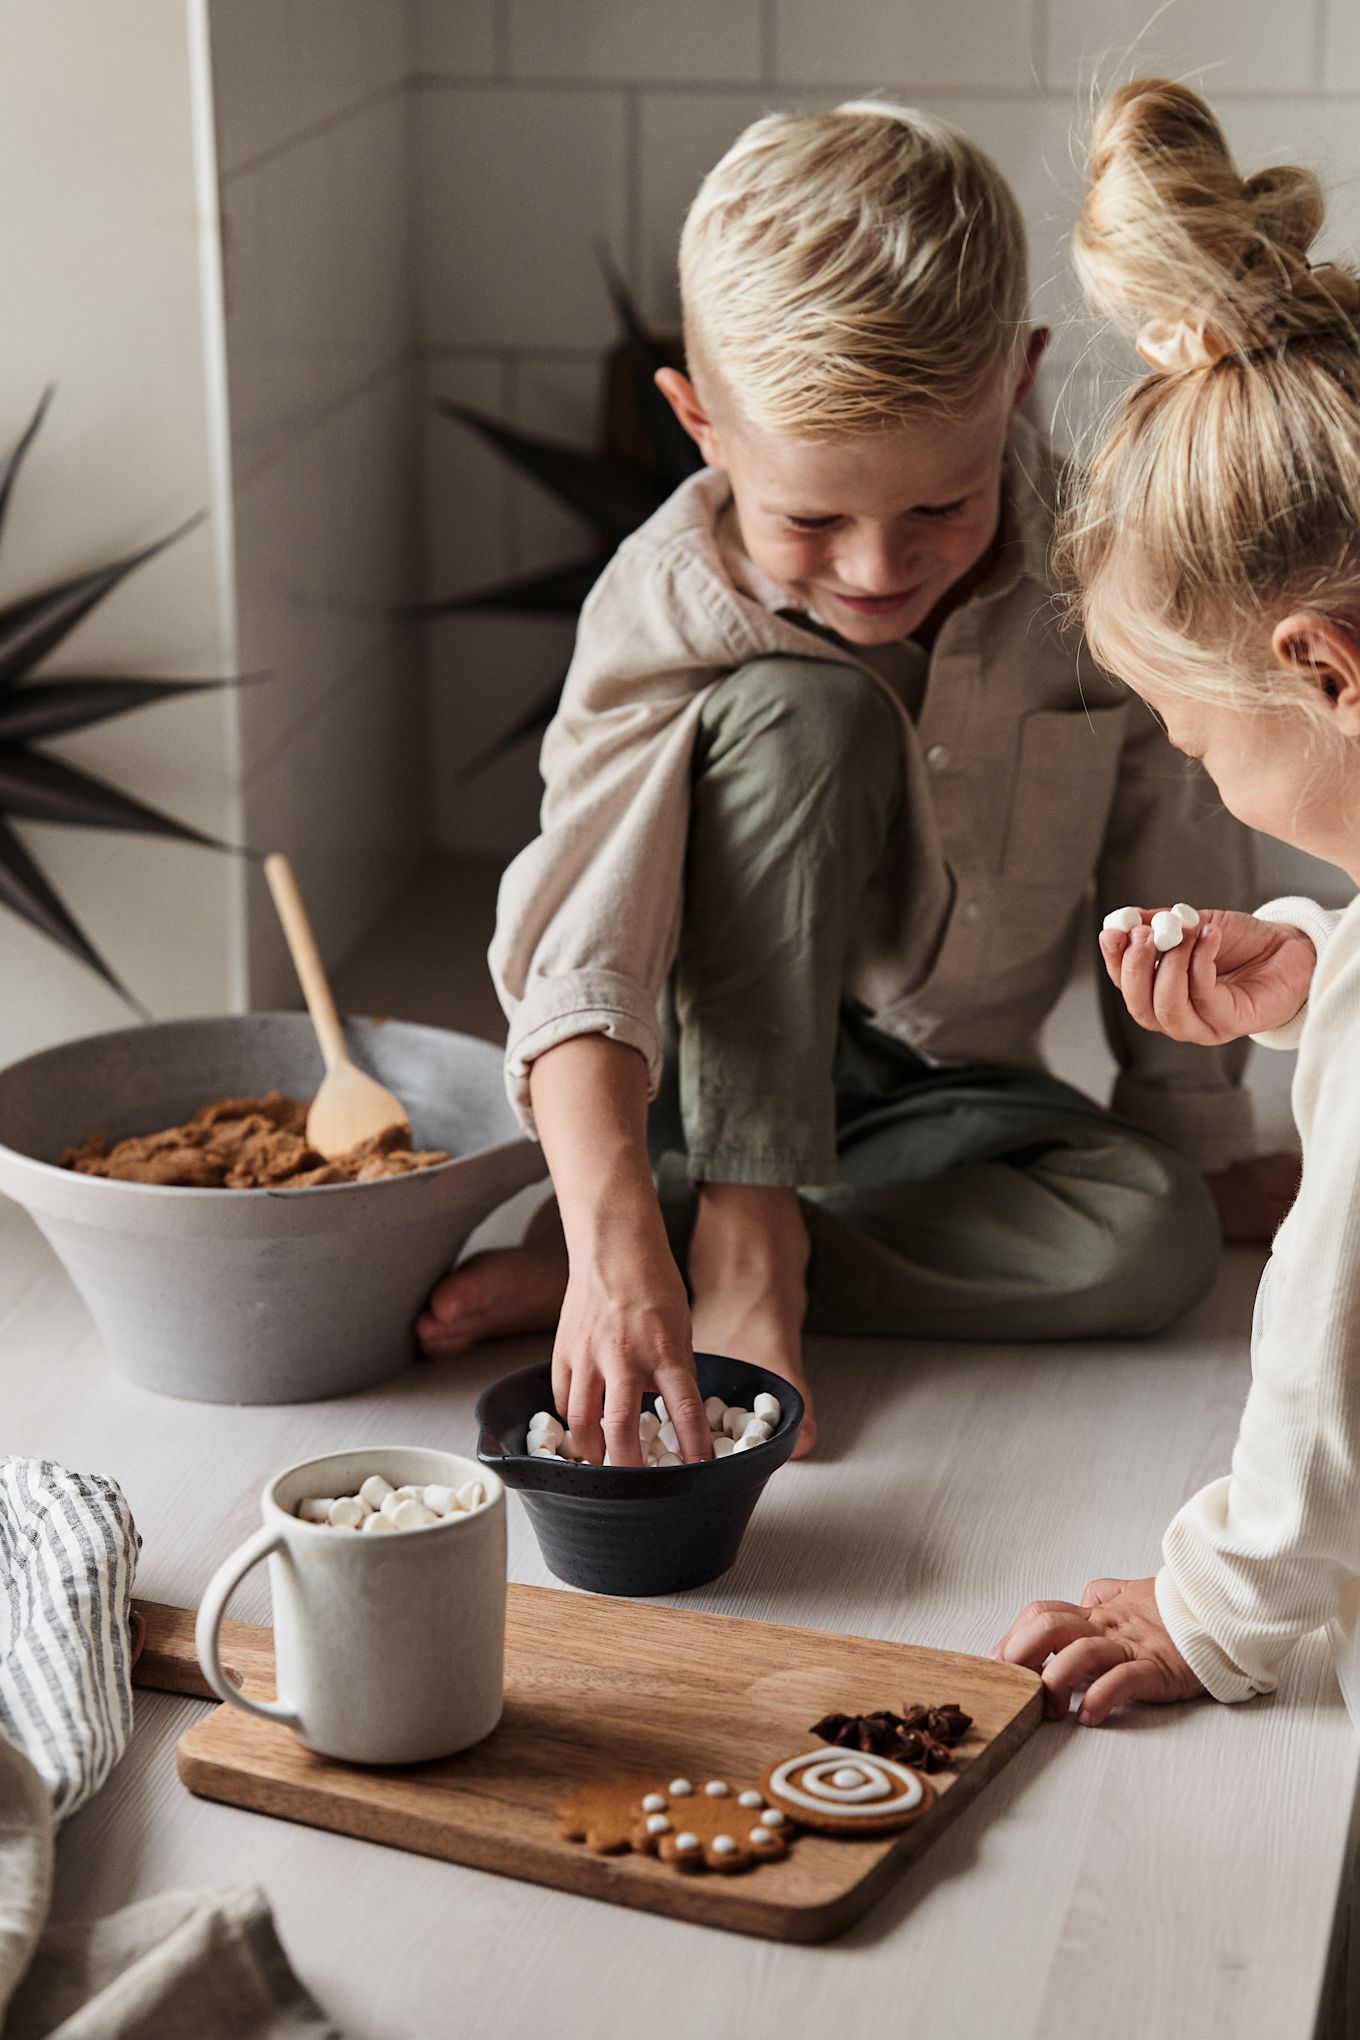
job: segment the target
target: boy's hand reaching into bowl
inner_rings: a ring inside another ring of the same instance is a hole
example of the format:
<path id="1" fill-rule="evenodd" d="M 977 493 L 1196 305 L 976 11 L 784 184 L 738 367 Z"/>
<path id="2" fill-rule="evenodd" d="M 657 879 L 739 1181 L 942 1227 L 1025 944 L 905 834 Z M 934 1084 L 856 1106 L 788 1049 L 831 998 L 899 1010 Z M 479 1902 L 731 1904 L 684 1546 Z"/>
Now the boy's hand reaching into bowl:
<path id="1" fill-rule="evenodd" d="M 1151 913 L 1144 909 L 1144 925 L 1128 934 L 1110 929 L 1100 935 L 1100 948 L 1108 976 L 1123 998 L 1131 1016 L 1142 1028 L 1183 1041 L 1213 1046 L 1286 1025 L 1306 1003 L 1318 956 L 1312 942 L 1299 929 L 1228 911 L 1206 913 L 1179 945 L 1158 955 L 1151 932 Z"/>
<path id="2" fill-rule="evenodd" d="M 1051 1718 L 1066 1718 L 1074 1692 L 1085 1690 L 1079 1718 L 1084 1725 L 1102 1725 L 1117 1706 L 1133 1701 L 1167 1704 L 1203 1696 L 1205 1690 L 1175 1646 L 1159 1615 L 1152 1578 L 1135 1580 L 1099 1579 L 1086 1585 L 1080 1606 L 1062 1601 L 1032 1602 L 988 1655 L 1008 1663 L 1024 1665 L 1042 1674 L 1046 1714 Z"/>
<path id="3" fill-rule="evenodd" d="M 663 1399 L 667 1417 L 674 1424 L 681 1457 L 688 1461 L 712 1458 L 712 1440 L 693 1360 L 689 1304 L 684 1284 L 658 1223 L 659 1241 L 635 1250 L 625 1249 L 591 1257 L 570 1275 L 554 1348 L 553 1386 L 556 1408 L 564 1414 L 574 1443 L 587 1461 L 600 1464 L 606 1451 L 614 1467 L 639 1467 L 645 1464 L 638 1434 L 643 1394 L 654 1386 Z"/>

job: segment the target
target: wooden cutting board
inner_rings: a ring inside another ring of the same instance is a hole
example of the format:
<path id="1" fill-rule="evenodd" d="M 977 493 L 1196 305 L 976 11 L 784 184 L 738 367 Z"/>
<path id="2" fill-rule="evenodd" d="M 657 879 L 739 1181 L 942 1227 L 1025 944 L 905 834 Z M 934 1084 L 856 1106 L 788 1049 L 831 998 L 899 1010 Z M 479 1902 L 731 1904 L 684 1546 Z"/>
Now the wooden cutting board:
<path id="1" fill-rule="evenodd" d="M 386 1771 L 319 1758 L 285 1731 L 222 1706 L 186 1732 L 178 1744 L 179 1777 L 195 1793 L 253 1810 L 701 1924 L 782 1940 L 812 1942 L 836 1936 L 864 1913 L 978 1793 L 1041 1720 L 1041 1683 L 1033 1673 L 992 1661 L 918 1647 L 514 1585 L 509 1588 L 505 1713 L 499 1729 L 480 1747 L 441 1762 Z M 786 1858 L 739 1875 L 683 1873 L 640 1855 L 601 1856 L 559 1838 L 553 1808 L 560 1798 L 587 1780 L 622 1776 L 724 1778 L 737 1788 L 755 1784 L 769 1763 L 819 1747 L 808 1726 L 830 1711 L 853 1712 L 955 1700 L 975 1719 L 956 1771 L 935 1774 L 936 1803 L 915 1824 L 894 1836 L 843 1841 L 803 1832 Z M 182 1691 L 204 1690 L 193 1655 L 191 1615 L 143 1603 L 149 1633 L 137 1677 Z M 269 1630 L 225 1624 L 222 1657 L 251 1691 L 266 1694 Z"/>

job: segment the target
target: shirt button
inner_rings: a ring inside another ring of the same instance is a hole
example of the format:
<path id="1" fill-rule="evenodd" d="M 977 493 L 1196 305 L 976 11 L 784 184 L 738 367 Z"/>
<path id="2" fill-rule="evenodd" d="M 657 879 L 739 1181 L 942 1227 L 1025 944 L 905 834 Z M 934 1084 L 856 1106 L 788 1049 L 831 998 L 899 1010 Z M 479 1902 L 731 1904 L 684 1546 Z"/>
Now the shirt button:
<path id="1" fill-rule="evenodd" d="M 950 751 L 945 745 L 937 743 L 928 748 L 925 754 L 927 764 L 932 770 L 943 771 L 948 765 L 950 761 Z"/>

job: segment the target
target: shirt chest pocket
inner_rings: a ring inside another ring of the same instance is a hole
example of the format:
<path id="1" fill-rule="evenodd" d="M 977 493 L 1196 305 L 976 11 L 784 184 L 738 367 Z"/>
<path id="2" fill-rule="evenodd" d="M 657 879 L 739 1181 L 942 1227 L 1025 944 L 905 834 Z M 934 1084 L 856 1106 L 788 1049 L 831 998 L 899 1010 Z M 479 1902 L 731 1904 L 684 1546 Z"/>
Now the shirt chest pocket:
<path id="1" fill-rule="evenodd" d="M 1107 829 L 1126 726 L 1126 702 L 1094 708 L 1032 712 L 1022 721 L 1002 858 L 1003 875 L 1009 883 L 1025 887 L 1077 889 L 1093 874 Z"/>

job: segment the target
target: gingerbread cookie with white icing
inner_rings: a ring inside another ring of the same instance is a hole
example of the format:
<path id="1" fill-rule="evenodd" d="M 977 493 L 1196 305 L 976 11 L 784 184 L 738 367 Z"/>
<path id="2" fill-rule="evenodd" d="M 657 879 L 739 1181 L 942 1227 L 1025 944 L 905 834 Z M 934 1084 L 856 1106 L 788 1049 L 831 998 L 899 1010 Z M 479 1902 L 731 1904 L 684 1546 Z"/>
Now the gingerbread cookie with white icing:
<path id="1" fill-rule="evenodd" d="M 874 1754 L 823 1748 L 779 1761 L 766 1772 L 760 1784 L 771 1809 L 784 1811 L 790 1820 L 819 1833 L 841 1837 L 871 1837 L 900 1830 L 923 1815 L 934 1801 L 934 1788 L 920 1773 L 901 1762 Z"/>
<path id="2" fill-rule="evenodd" d="M 681 1777 L 644 1795 L 630 1842 L 635 1852 L 654 1854 L 662 1861 L 686 1872 L 704 1868 L 725 1874 L 746 1870 L 759 1862 L 781 1858 L 788 1852 L 788 1819 L 780 1810 L 767 1805 L 762 1794 L 755 1789 L 735 1787 L 723 1779 L 692 1780 Z"/>

